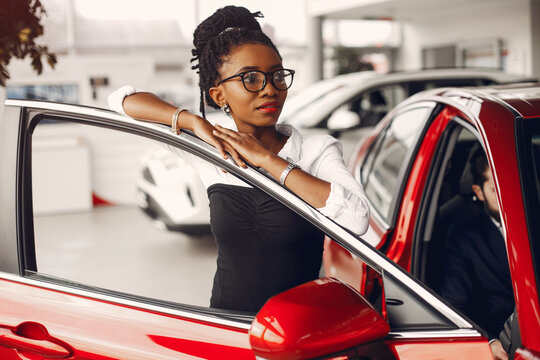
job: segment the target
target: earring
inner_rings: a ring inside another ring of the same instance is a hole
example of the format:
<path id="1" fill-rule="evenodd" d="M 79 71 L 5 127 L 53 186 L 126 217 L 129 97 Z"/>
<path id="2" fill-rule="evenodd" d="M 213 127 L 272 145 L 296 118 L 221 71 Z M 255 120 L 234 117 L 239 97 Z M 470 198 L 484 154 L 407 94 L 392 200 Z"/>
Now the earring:
<path id="1" fill-rule="evenodd" d="M 224 104 L 221 108 L 222 111 L 228 116 L 230 116 L 230 112 L 231 112 L 230 108 L 228 104 Z"/>

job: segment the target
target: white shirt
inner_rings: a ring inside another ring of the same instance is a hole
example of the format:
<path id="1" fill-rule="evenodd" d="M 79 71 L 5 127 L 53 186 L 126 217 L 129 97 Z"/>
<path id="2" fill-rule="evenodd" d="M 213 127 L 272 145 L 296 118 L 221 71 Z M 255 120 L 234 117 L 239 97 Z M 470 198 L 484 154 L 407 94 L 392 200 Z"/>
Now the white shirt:
<path id="1" fill-rule="evenodd" d="M 342 145 L 338 140 L 329 135 L 320 135 L 302 136 L 292 125 L 282 124 L 276 124 L 276 130 L 289 138 L 277 156 L 300 166 L 302 170 L 314 176 L 331 184 L 331 191 L 324 207 L 317 209 L 324 215 L 357 234 L 362 235 L 367 231 L 369 220 L 369 207 L 362 187 L 352 176 L 344 164 Z M 183 158 L 187 158 L 189 163 L 196 168 L 202 181 L 206 188 L 216 183 L 221 183 L 249 187 L 246 183 L 229 173 L 225 173 L 212 164 L 191 154 L 174 147 L 169 148 Z M 137 92 L 132 86 L 124 86 L 110 95 L 108 99 L 110 109 L 126 115 L 122 107 L 123 98 Z M 234 121 L 224 123 L 218 121 L 219 125 L 237 131 Z"/>

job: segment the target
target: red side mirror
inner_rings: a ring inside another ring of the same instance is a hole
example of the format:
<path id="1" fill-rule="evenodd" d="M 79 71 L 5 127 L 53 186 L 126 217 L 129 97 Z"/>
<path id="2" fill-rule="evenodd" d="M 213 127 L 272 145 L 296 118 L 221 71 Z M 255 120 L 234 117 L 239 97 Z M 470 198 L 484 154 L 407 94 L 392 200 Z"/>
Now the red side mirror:
<path id="1" fill-rule="evenodd" d="M 250 342 L 256 356 L 271 360 L 280 359 L 307 359 L 322 356 L 380 339 L 388 334 L 390 327 L 381 315 L 356 291 L 338 280 L 331 278 L 325 278 L 312 281 L 279 294 L 271 298 L 258 313 L 252 324 L 250 331 Z"/>

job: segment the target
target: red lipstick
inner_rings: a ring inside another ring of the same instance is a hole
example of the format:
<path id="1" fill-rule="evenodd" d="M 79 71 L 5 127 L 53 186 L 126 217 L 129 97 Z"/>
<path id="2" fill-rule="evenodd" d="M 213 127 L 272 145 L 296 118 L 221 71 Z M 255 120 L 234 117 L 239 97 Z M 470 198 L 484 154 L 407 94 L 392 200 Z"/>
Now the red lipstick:
<path id="1" fill-rule="evenodd" d="M 280 108 L 280 107 L 279 103 L 275 102 L 268 102 L 264 103 L 258 107 L 256 109 L 266 113 L 273 113 L 277 112 Z"/>

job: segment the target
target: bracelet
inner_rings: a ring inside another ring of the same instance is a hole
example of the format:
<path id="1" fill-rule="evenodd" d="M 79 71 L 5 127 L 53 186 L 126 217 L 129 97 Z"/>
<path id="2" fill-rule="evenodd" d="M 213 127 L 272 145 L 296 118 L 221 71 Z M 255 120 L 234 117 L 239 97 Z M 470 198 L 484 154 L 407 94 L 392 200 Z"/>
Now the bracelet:
<path id="1" fill-rule="evenodd" d="M 301 168 L 298 165 L 291 162 L 289 162 L 287 166 L 283 171 L 281 174 L 280 179 L 280 181 L 281 185 L 285 186 L 285 181 L 290 172 L 291 171 L 295 168 Z"/>
<path id="2" fill-rule="evenodd" d="M 171 122 L 171 132 L 176 135 L 180 134 L 179 133 L 179 129 L 177 127 L 178 119 L 181 112 L 186 110 L 188 109 L 178 108 L 177 108 L 172 117 Z"/>

